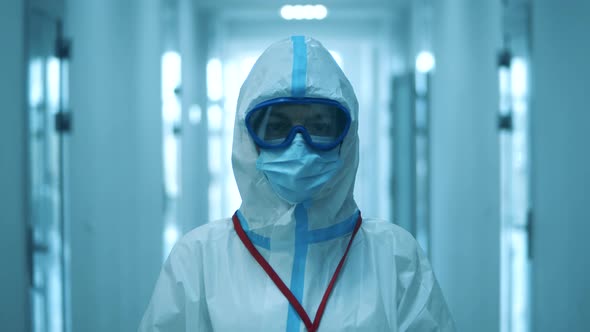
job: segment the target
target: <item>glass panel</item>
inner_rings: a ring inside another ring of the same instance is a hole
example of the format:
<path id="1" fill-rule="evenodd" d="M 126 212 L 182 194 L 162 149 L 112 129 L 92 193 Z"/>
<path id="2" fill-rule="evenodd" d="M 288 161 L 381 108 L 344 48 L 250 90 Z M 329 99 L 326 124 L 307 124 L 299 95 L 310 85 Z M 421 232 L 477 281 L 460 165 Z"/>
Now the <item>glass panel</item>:
<path id="1" fill-rule="evenodd" d="M 55 117 L 64 103 L 62 90 L 63 84 L 62 78 L 64 73 L 63 63 L 53 55 L 57 36 L 57 22 L 39 10 L 30 13 L 28 34 L 28 97 L 29 141 L 30 203 L 30 227 L 32 238 L 32 270 L 33 274 L 31 294 L 32 298 L 32 323 L 33 331 L 65 331 L 65 298 L 64 216 L 62 212 L 63 196 L 63 154 L 60 136 L 55 128 Z"/>
<path id="2" fill-rule="evenodd" d="M 182 115 L 182 110 L 181 101 L 177 93 L 182 83 L 181 74 L 181 67 L 182 65 L 180 53 L 173 51 L 167 51 L 162 55 L 161 62 L 161 87 L 162 109 L 162 144 L 165 199 L 163 244 L 163 260 L 167 258 L 178 238 L 179 231 L 178 218 L 178 201 L 181 194 L 180 163 L 180 148 L 181 144 L 180 131 L 180 127 Z"/>
<path id="3" fill-rule="evenodd" d="M 418 70 L 415 74 L 415 102 L 414 127 L 415 179 L 415 221 L 416 239 L 427 255 L 430 255 L 430 218 L 429 214 L 430 208 L 430 169 L 429 146 L 429 129 L 430 125 L 429 102 L 429 73 Z"/>
<path id="4" fill-rule="evenodd" d="M 529 205 L 529 184 L 528 121 L 527 64 L 525 59 L 517 57 L 512 59 L 510 67 L 504 67 L 499 70 L 500 93 L 500 115 L 511 118 L 510 127 L 500 131 L 501 193 L 501 293 L 502 314 L 501 330 L 507 332 L 529 332 L 530 284 L 530 263 L 528 249 L 528 234 L 527 229 Z"/>
<path id="5" fill-rule="evenodd" d="M 512 157 L 510 168 L 512 184 L 512 205 L 511 246 L 511 274 L 510 279 L 512 292 L 511 297 L 511 332 L 529 332 L 529 319 L 530 297 L 529 293 L 530 279 L 530 264 L 528 248 L 529 235 L 527 229 L 529 210 L 529 180 L 530 176 L 529 165 L 528 118 L 528 71 L 526 59 L 515 57 L 512 62 L 510 75 L 512 100 L 511 104 L 513 120 Z"/>
<path id="6" fill-rule="evenodd" d="M 211 181 L 209 189 L 209 203 L 211 220 L 231 216 L 239 207 L 241 200 L 234 177 L 231 162 L 231 158 L 235 115 L 240 87 L 254 64 L 257 57 L 247 53 L 241 53 L 223 61 L 217 58 L 213 58 L 208 62 L 207 71 L 207 86 L 209 102 L 209 107 L 207 111 L 209 136 L 209 168 Z"/>
<path id="7" fill-rule="evenodd" d="M 394 208 L 394 221 L 407 230 L 414 236 L 427 255 L 430 253 L 430 240 L 431 236 L 430 217 L 430 92 L 429 82 L 430 78 L 429 72 L 417 70 L 395 77 L 393 84 L 393 144 Z"/>

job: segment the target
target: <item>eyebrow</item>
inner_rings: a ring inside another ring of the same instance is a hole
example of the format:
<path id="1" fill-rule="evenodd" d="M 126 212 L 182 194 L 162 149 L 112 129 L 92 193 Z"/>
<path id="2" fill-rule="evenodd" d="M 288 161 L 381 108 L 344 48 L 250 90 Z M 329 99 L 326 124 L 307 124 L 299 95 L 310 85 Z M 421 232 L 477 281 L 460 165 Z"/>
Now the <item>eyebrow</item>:
<path id="1" fill-rule="evenodd" d="M 286 115 L 278 112 L 272 112 L 270 118 L 269 116 L 269 121 L 272 120 L 277 120 L 277 118 L 281 118 L 278 120 L 290 120 L 289 116 Z"/>

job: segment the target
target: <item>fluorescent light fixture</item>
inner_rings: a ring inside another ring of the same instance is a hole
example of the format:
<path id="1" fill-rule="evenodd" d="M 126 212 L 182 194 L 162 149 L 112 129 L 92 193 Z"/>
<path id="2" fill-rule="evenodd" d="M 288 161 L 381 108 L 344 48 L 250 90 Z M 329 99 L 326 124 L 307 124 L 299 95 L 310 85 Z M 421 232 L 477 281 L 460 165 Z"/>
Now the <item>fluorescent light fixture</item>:
<path id="1" fill-rule="evenodd" d="M 43 98 L 43 65 L 41 59 L 35 59 L 30 62 L 29 67 L 29 105 L 32 107 L 37 107 L 42 102 Z"/>
<path id="2" fill-rule="evenodd" d="M 280 10 L 280 14 L 282 18 L 286 20 L 290 20 L 294 19 L 293 9 L 291 8 L 294 6 L 288 5 L 284 5 Z"/>
<path id="3" fill-rule="evenodd" d="M 304 19 L 309 20 L 315 19 L 316 14 L 315 11 L 315 6 L 309 5 L 304 5 L 301 13 Z"/>
<path id="4" fill-rule="evenodd" d="M 48 104 L 52 112 L 58 112 L 57 108 L 59 107 L 60 87 L 60 61 L 55 57 L 50 57 L 47 61 L 47 65 L 46 69 L 47 73 L 47 98 Z"/>
<path id="5" fill-rule="evenodd" d="M 512 59 L 511 68 L 511 83 L 512 93 L 514 97 L 519 98 L 524 98 L 527 94 L 527 90 L 528 85 L 527 78 L 527 65 L 526 60 L 520 57 L 516 57 Z"/>
<path id="6" fill-rule="evenodd" d="M 328 11 L 326 7 L 322 5 L 316 5 L 315 8 L 316 19 L 321 20 L 327 17 Z"/>
<path id="7" fill-rule="evenodd" d="M 181 107 L 180 102 L 175 92 L 177 88 L 181 86 L 181 57 L 178 52 L 168 51 L 162 55 L 161 62 L 161 87 L 162 109 L 162 115 L 164 123 L 170 124 L 180 120 L 181 114 Z"/>
<path id="8" fill-rule="evenodd" d="M 427 51 L 422 51 L 417 55 L 415 64 L 416 68 L 417 71 L 423 73 L 427 73 L 434 69 L 435 65 L 435 59 L 433 54 Z"/>
<path id="9" fill-rule="evenodd" d="M 284 5 L 280 10 L 281 17 L 286 20 L 321 20 L 327 17 L 328 12 L 326 7 L 323 5 Z"/>
<path id="10" fill-rule="evenodd" d="M 161 64 L 161 91 L 162 101 L 165 103 L 176 99 L 175 90 L 177 88 L 181 85 L 181 55 L 177 52 L 171 51 L 167 51 L 162 55 Z"/>

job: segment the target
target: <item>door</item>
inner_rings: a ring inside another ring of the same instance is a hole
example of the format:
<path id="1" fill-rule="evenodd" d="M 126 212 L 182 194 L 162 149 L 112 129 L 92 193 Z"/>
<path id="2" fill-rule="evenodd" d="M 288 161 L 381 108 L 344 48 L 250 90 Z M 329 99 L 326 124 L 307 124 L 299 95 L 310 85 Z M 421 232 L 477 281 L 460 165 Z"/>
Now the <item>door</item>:
<path id="1" fill-rule="evenodd" d="M 587 33 L 590 29 L 590 1 L 575 1 L 567 7 L 551 1 L 534 1 L 532 34 L 533 56 L 533 109 L 531 113 L 532 175 L 533 230 L 532 245 L 532 286 L 533 296 L 532 331 L 588 331 L 590 307 L 590 242 L 588 238 L 590 231 L 590 148 L 590 113 L 588 109 L 588 88 L 590 48 Z"/>
<path id="2" fill-rule="evenodd" d="M 32 276 L 31 281 L 32 329 L 36 332 L 50 332 L 65 331 L 67 326 L 66 261 L 65 229 L 64 156 L 63 136 L 69 126 L 69 119 L 64 111 L 65 107 L 65 83 L 64 76 L 67 71 L 66 48 L 60 35 L 61 27 L 59 12 L 61 8 L 54 2 L 48 2 L 42 6 L 34 2 L 28 10 L 27 63 L 28 80 L 27 84 L 28 96 L 27 100 L 29 168 L 29 189 L 29 251 Z"/>

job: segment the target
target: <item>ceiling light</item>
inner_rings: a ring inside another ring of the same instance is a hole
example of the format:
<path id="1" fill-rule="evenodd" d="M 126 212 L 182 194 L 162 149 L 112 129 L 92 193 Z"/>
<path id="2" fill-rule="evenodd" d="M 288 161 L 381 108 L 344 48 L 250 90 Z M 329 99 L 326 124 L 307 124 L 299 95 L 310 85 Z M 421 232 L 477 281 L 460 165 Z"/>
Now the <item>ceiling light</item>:
<path id="1" fill-rule="evenodd" d="M 416 66 L 416 70 L 422 73 L 427 73 L 434 69 L 435 65 L 435 59 L 432 53 L 431 53 L 427 51 L 421 51 L 417 56 L 415 66 Z"/>
<path id="2" fill-rule="evenodd" d="M 286 5 L 282 7 L 280 11 L 280 14 L 283 19 L 290 20 L 294 19 L 293 12 L 293 6 L 289 5 Z"/>
<path id="3" fill-rule="evenodd" d="M 327 8 L 323 5 L 284 5 L 280 10 L 280 14 L 283 19 L 290 20 L 315 20 L 321 20 L 327 17 Z"/>
<path id="4" fill-rule="evenodd" d="M 315 7 L 316 19 L 321 20 L 327 17 L 327 14 L 328 12 L 326 7 L 322 5 L 316 5 Z"/>

